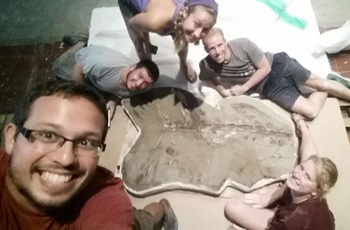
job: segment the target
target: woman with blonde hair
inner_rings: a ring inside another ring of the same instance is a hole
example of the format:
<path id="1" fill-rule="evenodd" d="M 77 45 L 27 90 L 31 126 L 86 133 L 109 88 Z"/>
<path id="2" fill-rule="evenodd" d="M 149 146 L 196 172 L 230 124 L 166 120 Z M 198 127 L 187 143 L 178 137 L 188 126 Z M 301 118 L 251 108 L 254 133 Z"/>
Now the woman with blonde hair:
<path id="1" fill-rule="evenodd" d="M 188 80 L 192 83 L 196 81 L 197 75 L 191 66 L 187 63 L 188 43 L 198 44 L 200 39 L 204 37 L 216 22 L 218 11 L 218 6 L 215 0 L 118 0 L 119 6 L 128 30 L 130 38 L 133 42 L 139 58 L 141 59 L 151 59 L 151 53 L 156 54 L 157 50 L 156 46 L 151 45 L 149 35 L 149 31 L 164 36 L 171 35 L 174 41 L 176 51 L 180 59 L 180 64 L 181 68 Z"/>
<path id="2" fill-rule="evenodd" d="M 295 167 L 291 172 L 285 183 L 276 189 L 263 194 L 247 194 L 242 198 L 233 198 L 225 205 L 225 214 L 230 221 L 236 224 L 234 228 L 239 229 L 243 228 L 249 230 L 335 230 L 334 218 L 332 213 L 329 209 L 324 195 L 333 187 L 337 180 L 338 174 L 336 166 L 331 160 L 317 156 L 317 150 L 307 126 L 302 116 L 293 113 L 293 119 L 296 125 L 297 132 L 301 136 L 300 157 L 300 164 Z M 278 203 L 277 209 L 268 209 L 272 203 Z"/>

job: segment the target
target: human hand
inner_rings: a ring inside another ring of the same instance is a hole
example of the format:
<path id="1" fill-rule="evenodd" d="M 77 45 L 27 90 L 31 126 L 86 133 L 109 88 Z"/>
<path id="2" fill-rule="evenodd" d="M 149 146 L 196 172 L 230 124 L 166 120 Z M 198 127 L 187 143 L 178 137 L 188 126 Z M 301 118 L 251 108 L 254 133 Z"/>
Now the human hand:
<path id="1" fill-rule="evenodd" d="M 227 97 L 232 96 L 230 92 L 230 90 L 226 89 L 224 89 L 219 92 L 220 94 L 223 98 Z"/>
<path id="2" fill-rule="evenodd" d="M 110 127 L 110 123 L 114 116 L 116 110 L 117 102 L 113 100 L 109 100 L 106 105 L 106 106 L 108 113 L 108 127 Z"/>
<path id="3" fill-rule="evenodd" d="M 268 191 L 267 193 L 260 194 L 254 193 L 249 193 L 244 195 L 244 197 L 245 203 L 253 207 L 254 208 L 263 208 L 267 207 L 270 203 L 269 203 L 271 199 L 271 195 Z"/>
<path id="4" fill-rule="evenodd" d="M 244 86 L 240 85 L 236 85 L 232 87 L 231 86 L 230 92 L 232 96 L 238 96 L 242 95 L 247 91 Z"/>
<path id="5" fill-rule="evenodd" d="M 140 59 L 140 60 L 147 59 L 151 59 L 150 45 L 150 41 L 146 39 L 142 38 L 137 38 L 135 41 L 135 47 L 138 55 Z"/>

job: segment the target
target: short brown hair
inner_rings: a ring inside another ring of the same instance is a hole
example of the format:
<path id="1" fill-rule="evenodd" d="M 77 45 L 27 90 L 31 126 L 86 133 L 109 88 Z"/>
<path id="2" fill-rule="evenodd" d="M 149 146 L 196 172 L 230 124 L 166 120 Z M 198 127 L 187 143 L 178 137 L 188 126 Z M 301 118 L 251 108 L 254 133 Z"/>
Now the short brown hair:
<path id="1" fill-rule="evenodd" d="M 142 68 L 142 67 L 146 68 L 146 69 L 153 81 L 152 83 L 154 83 L 158 80 L 159 76 L 159 69 L 157 65 L 151 60 L 147 59 L 143 59 L 136 64 L 136 68 Z"/>
<path id="2" fill-rule="evenodd" d="M 214 28 L 211 28 L 207 35 L 202 40 L 203 45 L 206 47 L 205 42 L 206 44 L 206 40 L 218 34 L 220 34 L 224 39 L 224 35 L 223 32 L 220 28 L 216 27 L 212 27 Z"/>
<path id="3" fill-rule="evenodd" d="M 23 126 L 26 121 L 30 115 L 32 108 L 33 104 L 41 97 L 48 96 L 55 96 L 60 97 L 66 99 L 70 99 L 83 98 L 89 101 L 94 104 L 99 111 L 103 114 L 105 122 L 102 139 L 103 143 L 108 132 L 107 122 L 108 118 L 105 100 L 95 89 L 87 85 L 78 83 L 73 81 L 66 81 L 60 80 L 56 81 L 52 80 L 38 85 L 24 95 L 22 97 L 19 102 L 16 106 L 14 114 L 13 121 L 18 127 Z"/>

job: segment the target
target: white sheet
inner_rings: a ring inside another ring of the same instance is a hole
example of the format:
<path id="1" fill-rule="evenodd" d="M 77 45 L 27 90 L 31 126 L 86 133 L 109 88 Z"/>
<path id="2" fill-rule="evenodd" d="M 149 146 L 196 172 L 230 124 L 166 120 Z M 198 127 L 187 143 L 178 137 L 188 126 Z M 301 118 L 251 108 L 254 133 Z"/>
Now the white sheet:
<path id="1" fill-rule="evenodd" d="M 309 0 L 286 0 L 287 12 L 294 16 L 304 18 L 308 23 L 306 28 L 302 30 L 278 18 L 277 14 L 271 10 L 268 6 L 256 0 L 217 0 L 219 7 L 219 14 L 216 26 L 223 29 L 226 39 L 229 40 L 240 37 L 248 37 L 260 46 L 264 51 L 277 52 L 284 51 L 296 59 L 307 68 L 321 77 L 325 78 L 330 69 L 327 57 L 323 55 L 317 59 L 311 55 L 311 50 L 319 34 L 317 25 L 310 2 Z M 132 58 L 137 62 L 138 60 L 134 47 L 128 35 L 119 7 L 112 7 L 108 8 L 97 8 L 93 10 L 92 15 L 90 31 L 89 45 L 103 45 L 119 51 Z M 157 45 L 158 49 L 157 55 L 153 55 L 153 59 L 159 66 L 162 75 L 154 87 L 168 86 L 172 86 L 186 89 L 200 96 L 198 86 L 201 84 L 199 79 L 195 84 L 188 83 L 179 68 L 179 60 L 177 55 L 174 51 L 174 46 L 170 36 L 162 37 L 156 34 L 150 34 L 152 44 Z M 196 46 L 190 44 L 188 59 L 198 74 L 199 71 L 198 62 L 207 55 L 205 52 L 202 45 Z M 202 91 L 205 93 L 207 102 L 211 98 L 216 99 L 220 97 L 217 93 L 210 88 L 204 87 Z"/>

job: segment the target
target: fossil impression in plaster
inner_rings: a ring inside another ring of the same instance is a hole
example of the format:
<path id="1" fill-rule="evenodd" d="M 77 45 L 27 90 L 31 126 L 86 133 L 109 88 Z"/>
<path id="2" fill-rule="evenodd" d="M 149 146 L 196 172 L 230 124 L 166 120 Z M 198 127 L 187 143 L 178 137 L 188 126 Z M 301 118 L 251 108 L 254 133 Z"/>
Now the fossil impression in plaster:
<path id="1" fill-rule="evenodd" d="M 285 178 L 295 164 L 297 142 L 291 121 L 274 112 L 271 108 L 260 101 L 249 97 L 239 97 L 227 98 L 219 101 L 217 108 L 212 107 L 185 91 L 172 88 L 158 88 L 138 96 L 123 100 L 122 105 L 139 132 L 137 139 L 124 158 L 121 171 L 126 188 L 135 195 L 144 196 L 169 190 L 178 189 L 190 190 L 217 196 L 228 186 L 247 192 Z"/>

